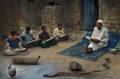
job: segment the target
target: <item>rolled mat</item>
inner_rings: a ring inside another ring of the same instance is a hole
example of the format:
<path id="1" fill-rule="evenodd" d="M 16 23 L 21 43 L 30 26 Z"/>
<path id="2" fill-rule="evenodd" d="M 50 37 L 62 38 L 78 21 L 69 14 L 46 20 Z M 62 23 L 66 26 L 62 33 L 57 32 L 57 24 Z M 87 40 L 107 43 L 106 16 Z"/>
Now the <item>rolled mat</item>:
<path id="1" fill-rule="evenodd" d="M 36 57 L 30 56 L 16 56 L 18 57 L 13 57 L 12 61 L 14 65 L 15 64 L 20 64 L 23 65 L 21 64 L 26 65 L 33 65 L 38 64 L 38 62 L 41 56 Z"/>

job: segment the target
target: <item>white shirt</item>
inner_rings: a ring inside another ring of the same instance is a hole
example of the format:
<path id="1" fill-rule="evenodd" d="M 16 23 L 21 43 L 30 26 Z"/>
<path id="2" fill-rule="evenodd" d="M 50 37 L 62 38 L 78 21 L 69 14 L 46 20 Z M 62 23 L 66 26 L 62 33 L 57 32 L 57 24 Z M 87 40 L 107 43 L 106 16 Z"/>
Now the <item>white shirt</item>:
<path id="1" fill-rule="evenodd" d="M 57 28 L 55 28 L 54 31 L 54 37 L 59 36 L 61 37 L 65 35 L 63 27 L 62 30 L 60 30 Z"/>

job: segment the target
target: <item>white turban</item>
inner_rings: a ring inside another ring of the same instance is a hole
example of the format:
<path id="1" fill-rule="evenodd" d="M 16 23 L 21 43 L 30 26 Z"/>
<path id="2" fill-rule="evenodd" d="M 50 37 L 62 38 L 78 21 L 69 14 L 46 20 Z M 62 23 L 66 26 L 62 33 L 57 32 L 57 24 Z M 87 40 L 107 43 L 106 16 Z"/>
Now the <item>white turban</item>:
<path id="1" fill-rule="evenodd" d="M 103 21 L 101 20 L 97 20 L 97 22 L 103 24 Z"/>

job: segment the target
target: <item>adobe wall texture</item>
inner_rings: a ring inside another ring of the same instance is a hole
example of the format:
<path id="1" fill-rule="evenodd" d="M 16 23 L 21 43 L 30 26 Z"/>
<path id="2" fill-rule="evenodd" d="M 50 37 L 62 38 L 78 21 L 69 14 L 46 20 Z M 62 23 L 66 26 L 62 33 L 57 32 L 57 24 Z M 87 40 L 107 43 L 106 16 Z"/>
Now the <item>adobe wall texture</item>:
<path id="1" fill-rule="evenodd" d="M 10 31 L 15 30 L 19 31 L 20 26 L 19 25 L 19 21 L 21 13 L 20 11 L 20 7 L 21 3 L 20 5 L 20 0 L 0 0 L 0 49 L 4 47 L 4 43 L 5 41 L 1 38 L 8 35 Z"/>
<path id="2" fill-rule="evenodd" d="M 120 33 L 120 3 L 119 5 L 120 1 L 120 0 L 110 0 L 112 1 L 108 0 L 99 0 L 99 17 L 101 20 L 102 18 L 104 22 L 106 27 L 109 27 L 107 28 L 111 31 L 119 31 Z"/>

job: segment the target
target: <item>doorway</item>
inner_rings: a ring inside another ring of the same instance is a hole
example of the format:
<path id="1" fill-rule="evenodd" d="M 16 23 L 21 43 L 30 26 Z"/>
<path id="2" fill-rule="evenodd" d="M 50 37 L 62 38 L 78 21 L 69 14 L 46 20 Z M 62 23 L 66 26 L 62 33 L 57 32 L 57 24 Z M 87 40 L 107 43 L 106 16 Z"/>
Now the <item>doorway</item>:
<path id="1" fill-rule="evenodd" d="M 87 31 L 92 31 L 95 26 L 95 24 L 98 18 L 98 11 L 99 9 L 98 0 L 82 0 L 81 5 L 81 20 L 82 28 L 81 26 L 82 30 Z"/>

